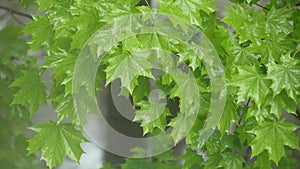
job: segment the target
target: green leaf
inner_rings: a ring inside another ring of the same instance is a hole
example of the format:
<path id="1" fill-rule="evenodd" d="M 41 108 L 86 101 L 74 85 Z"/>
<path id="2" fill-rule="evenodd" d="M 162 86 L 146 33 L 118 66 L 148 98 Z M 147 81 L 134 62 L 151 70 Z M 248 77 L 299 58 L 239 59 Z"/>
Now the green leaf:
<path id="1" fill-rule="evenodd" d="M 219 154 L 211 154 L 213 155 L 209 155 L 208 158 L 209 158 L 208 161 L 206 161 L 204 165 L 204 169 L 217 169 L 221 160 L 222 160 L 222 156 Z"/>
<path id="2" fill-rule="evenodd" d="M 134 158 L 130 159 L 132 158 L 127 158 L 126 161 L 127 162 L 121 165 L 121 169 L 139 169 L 148 168 L 152 168 L 152 166 L 150 162 L 146 159 L 140 158 L 141 159 Z"/>
<path id="3" fill-rule="evenodd" d="M 175 144 L 176 144 L 182 139 L 186 136 L 192 127 L 193 123 L 193 119 L 194 121 L 196 117 L 195 116 L 197 115 L 188 116 L 184 113 L 180 113 L 176 116 L 178 117 L 173 118 L 169 124 L 167 125 L 173 127 L 172 131 L 171 132 L 171 136 L 173 139 Z"/>
<path id="4" fill-rule="evenodd" d="M 240 41 L 240 43 L 244 43 L 248 40 L 255 44 L 259 44 L 261 43 L 261 39 L 265 37 L 266 36 L 264 32 L 264 27 L 262 23 L 263 15 L 261 10 L 255 13 L 254 12 L 253 8 L 249 8 L 246 6 L 241 6 L 239 5 L 235 7 L 231 6 L 230 6 L 226 8 L 229 13 L 229 14 L 224 17 L 223 21 L 230 26 L 234 26 L 235 28 L 236 33 L 239 37 Z"/>
<path id="5" fill-rule="evenodd" d="M 222 44 L 227 52 L 229 56 L 228 55 L 227 61 L 226 61 L 228 65 L 226 66 L 229 66 L 234 63 L 234 64 L 239 65 L 252 65 L 257 62 L 258 56 L 253 53 L 255 52 L 251 52 L 249 49 L 238 44 L 237 40 L 233 39 L 229 39 L 225 41 Z M 230 68 L 232 68 L 231 67 L 227 67 Z"/>
<path id="6" fill-rule="evenodd" d="M 31 39 L 28 43 L 30 45 L 30 49 L 32 50 L 36 50 L 40 49 L 41 46 L 45 45 L 47 46 L 51 44 L 53 40 L 54 34 L 52 25 L 50 23 L 49 19 L 45 16 L 35 16 L 33 17 L 34 21 L 27 24 L 24 30 L 23 30 L 25 33 L 32 34 L 32 38 Z"/>
<path id="7" fill-rule="evenodd" d="M 249 131 L 248 132 L 256 135 L 255 139 L 249 144 L 252 148 L 252 153 L 251 157 L 257 156 L 258 155 L 262 153 L 263 153 L 266 149 L 269 155 L 269 159 L 274 161 L 277 165 L 280 159 L 285 156 L 285 151 L 284 147 L 285 145 L 290 147 L 294 149 L 299 149 L 299 144 L 298 146 L 299 137 L 293 132 L 299 127 L 294 125 L 290 123 L 288 123 L 283 120 L 275 122 L 266 121 L 261 125 L 260 125 Z"/>
<path id="8" fill-rule="evenodd" d="M 103 167 L 102 165 L 101 169 L 114 169 L 111 165 L 110 163 L 103 163 Z"/>
<path id="9" fill-rule="evenodd" d="M 292 150 L 288 150 L 287 153 L 286 157 L 282 158 L 279 163 L 278 168 L 279 169 L 292 169 L 299 168 L 299 160 L 294 157 L 293 152 Z"/>
<path id="10" fill-rule="evenodd" d="M 181 71 L 177 70 L 170 70 L 177 73 L 172 73 L 171 75 L 174 80 L 176 84 L 172 90 L 170 96 L 170 98 L 174 98 L 176 97 L 180 98 L 180 102 L 179 106 L 180 108 L 180 112 L 184 113 L 188 116 L 194 115 L 198 113 L 200 106 L 200 86 L 198 86 L 197 82 L 194 76 L 191 72 L 185 73 Z"/>
<path id="11" fill-rule="evenodd" d="M 226 132 L 230 132 L 232 122 L 236 122 L 237 124 L 237 114 L 238 116 L 237 109 L 237 105 L 234 100 L 233 97 L 234 96 L 229 96 L 227 95 L 225 106 L 224 113 L 223 111 L 222 116 L 220 120 L 220 129 L 222 137 L 225 133 L 226 130 Z"/>
<path id="12" fill-rule="evenodd" d="M 258 167 L 260 169 L 272 169 L 270 163 L 267 152 L 265 150 L 263 153 L 257 156 L 257 158 L 254 163 L 254 167 Z"/>
<path id="13" fill-rule="evenodd" d="M 299 95 L 299 91 L 300 83 L 299 85 L 300 77 L 300 61 L 289 56 L 289 54 L 287 54 L 282 56 L 282 62 L 281 64 L 277 64 L 273 62 L 268 64 L 267 65 L 268 69 L 267 74 L 267 78 L 272 80 L 272 84 L 271 87 L 273 90 L 275 95 L 279 94 L 281 91 L 285 89 L 289 97 L 295 100 L 297 95 Z"/>
<path id="14" fill-rule="evenodd" d="M 239 98 L 239 102 L 242 102 L 248 98 L 253 98 L 258 106 L 262 104 L 268 93 L 270 92 L 269 89 L 270 84 L 268 79 L 266 79 L 265 75 L 260 73 L 255 66 L 245 66 L 241 67 L 238 67 L 238 74 L 232 75 L 232 79 L 231 79 L 229 84 L 239 87 L 239 92 L 238 94 Z"/>
<path id="15" fill-rule="evenodd" d="M 188 148 L 184 151 L 186 151 L 184 155 L 179 157 L 181 158 L 180 159 L 184 160 L 184 165 L 183 163 L 182 169 L 191 169 L 193 167 L 197 167 L 199 168 L 202 164 L 203 160 L 201 156 L 197 154 L 198 153 L 194 150 L 190 150 L 192 149 Z"/>
<path id="16" fill-rule="evenodd" d="M 258 105 L 255 104 L 253 105 L 249 108 L 247 112 L 246 119 L 253 117 L 255 118 L 258 123 L 258 124 L 262 124 L 265 120 L 268 116 L 269 117 L 271 113 L 267 107 L 263 105 L 258 106 Z"/>
<path id="17" fill-rule="evenodd" d="M 281 93 L 273 97 L 269 96 L 267 99 L 267 104 L 271 106 L 270 112 L 277 116 L 277 118 L 280 118 L 282 113 L 282 110 L 285 109 L 288 113 L 295 114 L 296 116 L 296 112 L 295 112 L 297 108 L 296 103 L 295 101 L 288 97 L 285 91 L 282 91 Z"/>
<path id="18" fill-rule="evenodd" d="M 254 136 L 253 134 L 246 132 L 252 129 L 258 125 L 256 120 L 253 118 L 249 118 L 251 119 L 244 120 L 242 125 L 238 126 L 238 128 L 236 130 L 237 134 L 238 132 L 238 137 L 240 141 L 240 145 L 241 144 L 243 145 L 246 141 L 246 143 L 250 143 L 253 140 Z"/>
<path id="19" fill-rule="evenodd" d="M 189 22 L 198 26 L 201 26 L 202 18 L 201 20 L 200 11 L 201 10 L 207 13 L 211 13 L 216 11 L 216 8 L 213 0 L 175 0 L 171 1 L 161 0 L 159 1 L 160 5 L 160 11 L 164 13 L 168 13 L 182 18 L 188 20 Z"/>
<path id="20" fill-rule="evenodd" d="M 11 87 L 15 87 L 19 88 L 18 92 L 14 95 L 14 99 L 11 104 L 13 105 L 16 104 L 20 104 L 25 105 L 23 104 L 28 103 L 30 108 L 30 115 L 32 116 L 38 109 L 41 103 L 46 103 L 46 89 L 45 85 L 41 82 L 40 76 L 37 70 L 31 70 L 23 73 L 25 75 L 15 80 L 11 85 Z"/>
<path id="21" fill-rule="evenodd" d="M 78 6 L 73 6 L 73 8 L 71 8 L 71 13 L 74 17 L 70 23 L 70 24 L 75 26 L 76 27 L 76 31 L 72 36 L 73 41 L 71 45 L 73 50 L 76 48 L 81 49 L 86 42 L 91 36 L 93 34 L 99 29 L 101 25 L 99 21 L 100 21 L 100 13 L 104 12 L 100 10 L 97 10 L 96 6 L 92 3 L 83 3 L 85 4 L 78 3 Z"/>
<path id="22" fill-rule="evenodd" d="M 53 53 L 53 55 L 52 56 L 48 56 L 46 60 L 46 63 L 50 62 L 50 65 L 44 65 L 44 67 L 50 68 L 54 68 L 54 71 L 52 72 L 56 80 L 56 83 L 59 85 L 64 85 L 65 87 L 65 92 L 64 90 L 65 95 L 72 94 L 73 71 L 76 61 L 77 57 L 74 53 L 70 52 L 62 52 L 60 53 Z"/>
<path id="23" fill-rule="evenodd" d="M 109 58 L 108 61 L 111 66 L 108 67 L 105 71 L 107 75 L 107 84 L 118 78 L 122 79 L 121 80 L 121 87 L 125 87 L 131 94 L 133 92 L 134 88 L 137 84 L 136 78 L 139 76 L 142 76 L 150 78 L 154 78 L 151 73 L 152 63 L 148 61 L 148 57 L 141 54 L 132 55 L 128 55 L 128 54 L 123 53 L 116 56 Z"/>
<path id="24" fill-rule="evenodd" d="M 270 37 L 266 37 L 266 38 L 262 40 L 262 44 L 259 46 L 253 46 L 253 48 L 249 49 L 252 53 L 257 53 L 257 52 L 261 53 L 261 62 L 266 64 L 273 60 L 277 62 L 281 62 L 281 58 L 282 54 L 289 53 L 289 52 L 294 50 L 295 49 L 295 45 L 292 38 L 286 37 L 281 33 L 279 34 L 271 35 Z"/>
<path id="25" fill-rule="evenodd" d="M 293 12 L 291 12 L 293 11 L 286 8 L 275 9 L 277 8 L 272 7 L 268 13 L 267 12 L 266 21 L 265 27 L 266 31 L 271 32 L 269 33 L 277 34 L 282 32 L 287 35 L 288 34 L 292 32 L 293 28 L 293 27 L 289 21 L 288 19 L 292 16 Z"/>
<path id="26" fill-rule="evenodd" d="M 35 0 L 19 0 L 19 3 L 25 8 L 27 8 L 35 2 Z"/>
<path id="27" fill-rule="evenodd" d="M 243 168 L 243 162 L 245 162 L 245 161 L 240 155 L 231 153 L 229 153 L 231 152 L 221 153 L 222 159 L 219 164 L 218 167 L 224 167 L 224 169 L 239 169 Z"/>
<path id="28" fill-rule="evenodd" d="M 137 103 L 137 106 L 140 106 L 140 109 L 135 112 L 134 122 L 135 121 L 142 121 L 141 126 L 143 127 L 143 131 L 144 135 L 147 133 L 152 133 L 156 127 L 160 129 L 162 131 L 164 131 L 167 124 L 167 120 L 166 117 L 170 115 L 172 115 L 171 114 L 166 106 L 166 104 L 153 101 L 150 100 L 149 102 L 145 101 L 140 101 L 142 102 Z"/>
<path id="29" fill-rule="evenodd" d="M 232 149 L 233 147 L 237 148 L 239 147 L 239 143 L 235 141 L 237 141 L 234 136 L 230 135 L 225 135 L 221 136 L 221 134 L 217 129 L 209 138 L 206 143 L 205 145 L 207 149 L 207 153 L 210 154 L 222 153 L 226 150 L 224 149 Z"/>
<path id="30" fill-rule="evenodd" d="M 42 154 L 41 159 L 45 160 L 47 165 L 52 168 L 63 162 L 64 155 L 66 155 L 71 159 L 79 163 L 80 158 L 83 153 L 83 151 L 80 146 L 80 143 L 86 141 L 81 132 L 75 129 L 73 125 L 69 124 L 57 124 L 54 122 L 48 121 L 47 123 L 38 125 L 32 128 L 37 133 L 34 137 L 29 140 L 28 153 L 31 154 L 41 150 Z"/>
<path id="31" fill-rule="evenodd" d="M 57 123 L 61 123 L 64 119 L 71 118 L 73 124 L 80 126 L 80 120 L 77 113 L 75 113 L 75 111 L 73 101 L 73 97 L 70 95 L 65 96 L 63 87 L 53 87 L 51 90 L 51 92 L 48 97 L 48 98 L 52 100 L 52 106 L 55 108 L 58 115 L 58 119 Z"/>
<path id="32" fill-rule="evenodd" d="M 20 27 L 15 27 L 11 25 L 7 25 L 9 26 L 4 27 L 4 29 L 0 30 L 0 40 L 1 38 L 0 45 L 0 49 L 1 63 L 9 65 L 12 59 L 17 58 L 21 58 L 25 60 L 26 60 L 27 52 L 28 48 L 26 44 L 26 40 L 20 37 L 22 28 Z"/>
<path id="33" fill-rule="evenodd" d="M 143 100 L 145 96 L 149 96 L 150 92 L 150 83 L 148 78 L 145 78 L 140 76 L 139 78 L 138 76 L 138 84 L 133 91 L 133 103 L 135 104 Z"/>
<path id="34" fill-rule="evenodd" d="M 56 0 L 36 0 L 37 4 L 38 2 L 39 7 L 38 11 L 40 12 L 50 8 L 54 6 L 56 4 Z"/>

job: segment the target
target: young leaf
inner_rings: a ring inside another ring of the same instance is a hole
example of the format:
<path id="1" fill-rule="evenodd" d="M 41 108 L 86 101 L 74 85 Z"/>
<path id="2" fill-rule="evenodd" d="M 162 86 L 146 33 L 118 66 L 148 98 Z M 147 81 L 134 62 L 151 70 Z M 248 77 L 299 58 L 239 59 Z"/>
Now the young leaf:
<path id="1" fill-rule="evenodd" d="M 27 142 L 29 142 L 28 150 L 28 154 L 31 154 L 41 150 L 42 154 L 42 159 L 46 161 L 46 163 L 51 169 L 59 164 L 63 162 L 64 155 L 68 155 L 69 158 L 77 162 L 79 162 L 81 156 L 83 152 L 79 144 L 86 141 L 84 137 L 81 132 L 75 129 L 73 125 L 69 124 L 57 124 L 54 122 L 48 121 L 47 123 L 38 125 L 32 128 L 37 134 Z"/>

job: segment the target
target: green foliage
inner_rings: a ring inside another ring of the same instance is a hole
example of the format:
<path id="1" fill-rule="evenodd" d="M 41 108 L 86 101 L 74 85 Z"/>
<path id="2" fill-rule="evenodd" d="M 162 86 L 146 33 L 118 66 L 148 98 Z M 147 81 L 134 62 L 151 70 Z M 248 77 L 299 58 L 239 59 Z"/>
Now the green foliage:
<path id="1" fill-rule="evenodd" d="M 10 112 L 19 107 L 25 110 L 23 104 L 29 105 L 30 115 L 34 114 L 42 102 L 51 101 L 58 114 L 58 122 L 49 122 L 32 127 L 37 134 L 29 140 L 29 153 L 42 152 L 42 158 L 50 168 L 57 166 L 65 155 L 78 162 L 83 152 L 78 144 L 85 140 L 81 133 L 84 124 L 75 112 L 72 97 L 72 82 L 74 78 L 74 69 L 77 57 L 88 39 L 101 27 L 121 16 L 143 12 L 159 12 L 178 16 L 170 21 L 178 30 L 169 29 L 176 38 L 179 31 L 190 32 L 180 18 L 198 27 L 211 40 L 224 66 L 227 82 L 226 105 L 217 129 L 207 131 L 203 134 L 201 130 L 209 113 L 217 105 L 210 105 L 212 90 L 211 80 L 206 65 L 215 63 L 202 63 L 191 49 L 177 40 L 157 34 L 145 34 L 135 35 L 120 41 L 109 51 L 100 64 L 96 81 L 105 80 L 107 85 L 117 79 L 121 81 L 121 95 L 132 96 L 134 106 L 138 109 L 134 120 L 140 122 L 145 133 L 155 133 L 156 129 L 163 131 L 168 127 L 172 128 L 171 135 L 175 144 L 184 136 L 189 147 L 183 155 L 177 159 L 170 152 L 148 159 L 127 158 L 125 163 L 121 165 L 121 169 L 158 168 L 182 168 L 186 169 L 201 168 L 269 168 L 273 165 L 283 169 L 290 160 L 293 164 L 289 168 L 297 165 L 287 152 L 289 148 L 295 150 L 299 149 L 299 137 L 294 132 L 299 127 L 283 119 L 283 110 L 299 118 L 295 110 L 299 104 L 300 59 L 299 55 L 300 31 L 300 11 L 295 6 L 297 1 L 288 2 L 271 0 L 265 7 L 253 7 L 259 0 L 232 0 L 236 5 L 225 7 L 228 12 L 223 18 L 217 17 L 217 11 L 213 0 L 159 0 L 160 9 L 153 9 L 147 6 L 137 7 L 138 0 L 82 0 L 36 0 L 40 11 L 33 17 L 33 21 L 27 24 L 23 32 L 33 35 L 29 43 L 31 50 L 44 49 L 48 55 L 44 64 L 38 68 L 32 64 L 31 60 L 25 57 L 27 49 L 23 39 L 19 39 L 20 28 L 7 27 L 0 32 L 0 38 L 6 39 L 9 43 L 0 41 L 0 65 L 1 78 L 0 99 L 7 98 L 0 110 Z M 165 97 L 167 101 L 179 100 L 178 109 L 174 110 L 157 100 L 152 100 L 150 92 L 153 88 L 162 90 L 159 96 Z M 41 79 L 43 72 L 48 69 L 53 69 L 53 84 L 48 93 Z M 161 54 L 156 57 L 140 52 L 149 49 L 160 49 L 170 52 Z M 165 71 L 158 75 L 153 73 L 153 61 L 160 62 Z M 10 60 L 20 59 L 27 64 L 14 65 Z M 175 78 L 167 70 L 177 69 Z M 104 169 L 114 168 L 109 164 L 104 164 Z M 189 128 L 195 118 L 196 122 L 190 131 Z M 63 122 L 71 117 L 72 123 Z M 192 39 L 184 40 L 191 42 L 196 35 L 192 35 Z M 32 1 L 22 1 L 26 5 Z M 132 27 L 123 27 L 124 31 Z M 154 79 L 157 83 L 148 83 Z M 101 88 L 97 85 L 96 91 Z M 20 69 L 24 70 L 22 75 Z M 115 38 L 112 33 L 111 38 Z"/>
<path id="2" fill-rule="evenodd" d="M 77 162 L 80 160 L 81 155 L 83 151 L 80 146 L 80 143 L 86 141 L 81 132 L 75 129 L 73 125 L 69 124 L 58 124 L 49 121 L 48 123 L 37 125 L 31 129 L 38 133 L 34 137 L 29 140 L 28 153 L 30 154 L 34 153 L 39 150 L 43 151 L 42 152 L 42 159 L 46 161 L 47 165 L 51 168 L 62 162 L 65 155 L 68 155 L 69 158 Z"/>
<path id="3" fill-rule="evenodd" d="M 11 84 L 11 87 L 16 87 L 20 88 L 16 94 L 14 95 L 14 99 L 11 104 L 19 104 L 23 105 L 27 102 L 30 106 L 30 111 L 31 117 L 38 109 L 40 104 L 46 102 L 46 88 L 43 83 L 40 82 L 40 77 L 37 70 L 32 70 L 28 72 L 24 72 L 24 75 L 16 80 Z"/>
<path id="4" fill-rule="evenodd" d="M 252 141 L 250 144 L 253 150 L 252 153 L 252 157 L 257 155 L 261 153 L 266 150 L 267 150 L 269 155 L 269 159 L 274 161 L 277 165 L 279 161 L 285 154 L 284 145 L 288 146 L 295 149 L 299 148 L 298 142 L 299 144 L 299 139 L 295 133 L 294 132 L 298 127 L 284 121 L 272 122 L 266 121 L 261 125 L 254 128 L 254 129 L 248 132 L 255 134 L 256 136 Z"/>
<path id="5" fill-rule="evenodd" d="M 37 163 L 36 155 L 27 155 L 26 149 L 28 145 L 26 141 L 26 135 L 25 135 L 27 127 L 31 125 L 30 118 L 30 114 L 28 109 L 22 105 L 12 104 L 14 97 L 20 95 L 18 103 L 22 104 L 26 102 L 23 98 L 22 93 L 28 97 L 32 91 L 27 91 L 28 87 L 32 84 L 31 80 L 27 81 L 24 87 L 21 83 L 22 90 L 16 90 L 16 88 L 9 86 L 14 82 L 18 87 L 18 83 L 23 79 L 21 70 L 27 70 L 35 68 L 37 66 L 34 58 L 27 55 L 28 46 L 25 38 L 21 36 L 22 27 L 8 25 L 1 30 L 0 31 L 0 103 L 0 135 L 1 139 L 0 150 L 0 165 L 2 169 L 9 169 L 13 168 L 24 169 L 40 169 L 44 167 Z M 39 106 L 39 100 L 33 101 L 34 97 L 30 97 L 32 105 L 29 107 Z M 36 109 L 32 109 L 32 113 L 36 111 Z M 44 93 L 36 93 L 39 95 Z"/>
<path id="6" fill-rule="evenodd" d="M 145 157 L 144 159 L 140 159 L 128 158 L 125 163 L 121 165 L 121 169 L 142 169 L 146 168 L 153 169 L 157 168 L 172 169 L 179 169 L 181 168 L 179 164 L 174 162 L 176 161 L 175 160 L 172 154 L 172 151 L 169 151 L 165 153 L 147 160 Z"/>

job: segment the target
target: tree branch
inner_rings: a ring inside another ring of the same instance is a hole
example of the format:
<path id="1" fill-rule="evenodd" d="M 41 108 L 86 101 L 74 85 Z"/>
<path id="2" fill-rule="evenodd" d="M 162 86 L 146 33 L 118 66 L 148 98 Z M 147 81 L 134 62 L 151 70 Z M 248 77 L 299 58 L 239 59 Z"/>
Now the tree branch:
<path id="1" fill-rule="evenodd" d="M 8 11 L 14 14 L 18 14 L 17 15 L 25 17 L 30 19 L 33 20 L 32 16 L 29 14 L 23 13 L 19 11 L 14 10 L 7 7 L 3 6 L 0 5 L 0 9 L 3 9 Z"/>
<path id="2" fill-rule="evenodd" d="M 270 9 L 262 5 L 255 3 L 255 5 L 259 7 L 269 11 Z"/>

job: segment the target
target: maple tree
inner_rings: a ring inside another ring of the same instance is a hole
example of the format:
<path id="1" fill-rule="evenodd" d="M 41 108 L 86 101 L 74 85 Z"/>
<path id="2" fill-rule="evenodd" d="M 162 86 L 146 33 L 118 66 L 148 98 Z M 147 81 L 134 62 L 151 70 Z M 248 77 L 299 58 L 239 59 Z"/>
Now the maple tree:
<path id="1" fill-rule="evenodd" d="M 11 168 L 29 168 L 34 165 L 33 156 L 26 157 L 24 128 L 30 123 L 30 117 L 34 115 L 41 104 L 51 101 L 57 113 L 58 121 L 51 121 L 31 127 L 37 134 L 28 140 L 28 154 L 40 151 L 48 167 L 52 168 L 62 163 L 65 155 L 78 163 L 83 152 L 79 144 L 87 141 L 83 134 L 84 121 L 82 117 L 86 112 L 78 113 L 76 102 L 73 102 L 75 79 L 86 74 L 79 75 L 75 70 L 82 63 L 76 64 L 78 57 L 88 44 L 87 42 L 97 31 L 121 17 L 141 13 L 163 13 L 171 16 L 166 24 L 157 25 L 146 22 L 157 31 L 167 30 L 174 38 L 157 33 L 147 33 L 130 36 L 117 42 L 100 62 L 95 75 L 97 80 L 92 86 L 93 94 L 101 89 L 100 80 L 105 80 L 107 85 L 117 79 L 121 81 L 121 95 L 132 97 L 133 104 L 137 109 L 134 121 L 141 123 L 144 134 L 152 134 L 172 128 L 170 135 L 176 144 L 184 137 L 187 145 L 182 156 L 174 157 L 171 150 L 155 157 L 140 159 L 126 158 L 125 163 L 120 165 L 122 169 L 145 168 L 182 168 L 186 169 L 205 168 L 295 168 L 299 164 L 292 156 L 292 151 L 299 150 L 299 136 L 294 132 L 300 127 L 288 121 L 283 114 L 291 114 L 299 120 L 299 115 L 296 111 L 300 98 L 300 47 L 300 16 L 299 1 L 270 0 L 267 5 L 261 6 L 259 0 L 230 0 L 234 5 L 226 6 L 228 14 L 219 18 L 214 0 L 159 0 L 159 10 L 146 6 L 138 6 L 139 0 L 46 0 L 23 0 L 19 2 L 27 7 L 35 2 L 38 6 L 38 11 L 33 17 L 33 21 L 26 24 L 25 28 L 8 26 L 0 31 L 0 64 L 1 80 L 0 87 L 1 139 L 5 137 L 1 151 L 9 152 L 10 137 L 23 141 L 21 157 L 27 159 Z M 197 37 L 186 23 L 198 28 L 211 42 L 224 68 L 223 72 L 226 78 L 225 106 L 223 111 L 216 114 L 210 114 L 216 106 L 212 100 L 214 90 L 212 74 L 207 65 L 216 63 L 207 63 L 197 57 L 198 53 L 186 44 L 197 42 Z M 174 112 L 165 104 L 151 98 L 150 91 L 153 87 L 160 89 L 160 95 L 170 100 L 179 99 L 179 112 Z M 34 58 L 27 55 L 28 46 L 33 51 L 41 49 L 46 51 L 45 61 L 42 66 L 37 66 Z M 105 49 L 106 45 L 118 39 L 115 34 L 107 34 L 99 39 L 99 47 L 97 52 Z M 48 90 L 41 78 L 45 70 L 53 70 L 52 86 Z M 122 21 L 126 26 L 122 30 L 140 30 L 130 23 L 141 24 L 132 16 L 129 20 Z M 11 152 L 7 159 L 0 154 L 1 166 L 10 165 L 9 159 L 18 158 L 20 154 Z M 165 73 L 157 75 L 153 73 L 153 62 L 158 62 Z M 9 132 L 3 129 L 10 125 L 10 119 L 17 121 L 20 128 L 16 126 Z M 178 30 L 186 34 L 191 33 L 191 39 L 179 41 L 176 37 L 182 37 Z M 160 49 L 167 52 L 157 52 L 155 57 L 150 53 L 140 52 L 148 49 Z M 21 31 L 32 36 L 28 42 L 20 36 Z M 102 169 L 112 169 L 114 165 L 105 162 Z M 171 71 L 178 67 L 178 72 L 174 77 Z M 94 109 L 91 105 L 86 105 L 92 113 Z M 94 68 L 93 65 L 85 69 L 87 72 Z M 64 119 L 72 119 L 69 124 Z M 150 83 L 150 79 L 157 82 Z M 117 25 L 114 30 L 120 29 Z"/>

